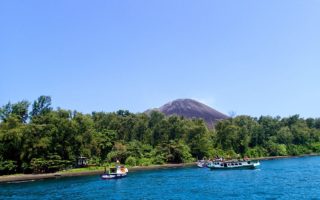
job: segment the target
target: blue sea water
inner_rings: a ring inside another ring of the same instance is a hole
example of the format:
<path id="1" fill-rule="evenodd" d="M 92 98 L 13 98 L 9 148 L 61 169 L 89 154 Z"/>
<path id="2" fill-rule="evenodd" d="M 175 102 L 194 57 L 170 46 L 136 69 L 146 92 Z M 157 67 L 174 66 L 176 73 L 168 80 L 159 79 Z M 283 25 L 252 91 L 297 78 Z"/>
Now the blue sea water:
<path id="1" fill-rule="evenodd" d="M 320 157 L 303 157 L 301 158 L 294 158 L 264 161 L 261 161 L 261 168 L 253 170 L 243 170 L 211 171 L 206 168 L 197 168 L 193 167 L 183 168 L 157 170 L 140 172 L 131 172 L 126 178 L 115 180 L 102 180 L 97 176 L 92 176 L 65 178 L 38 181 L 21 183 L 0 184 L 0 200 L 11 199 L 184 199 L 277 199 L 320 199 Z"/>

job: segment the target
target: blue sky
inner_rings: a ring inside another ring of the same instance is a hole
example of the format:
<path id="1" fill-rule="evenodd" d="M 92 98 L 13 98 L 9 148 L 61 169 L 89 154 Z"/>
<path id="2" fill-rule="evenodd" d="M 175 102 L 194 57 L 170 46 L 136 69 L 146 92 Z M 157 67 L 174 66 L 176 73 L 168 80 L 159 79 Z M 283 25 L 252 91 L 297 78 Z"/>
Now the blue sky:
<path id="1" fill-rule="evenodd" d="M 133 112 L 141 112 L 149 108 L 158 107 L 167 102 L 179 98 L 191 98 L 199 100 L 226 114 L 233 110 L 237 115 L 244 114 L 255 116 L 266 115 L 286 117 L 295 114 L 305 117 L 320 117 L 319 107 L 320 97 L 320 1 L 316 0 L 303 1 L 299 0 L 246 0 L 242 1 L 232 0 L 210 0 L 190 1 L 186 0 L 124 1 L 101 0 L 85 1 L 76 0 L 60 1 L 11 0 L 0 2 L 0 105 L 25 99 L 32 101 L 41 95 L 50 95 L 53 100 L 53 106 L 89 113 L 93 111 L 115 111 L 119 109 L 127 109 Z"/>

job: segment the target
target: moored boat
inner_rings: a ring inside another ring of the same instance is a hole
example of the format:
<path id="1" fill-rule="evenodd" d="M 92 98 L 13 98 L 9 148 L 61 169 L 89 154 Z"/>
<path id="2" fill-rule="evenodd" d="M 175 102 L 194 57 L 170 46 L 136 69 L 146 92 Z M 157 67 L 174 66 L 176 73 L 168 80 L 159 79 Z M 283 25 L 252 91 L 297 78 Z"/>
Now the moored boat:
<path id="1" fill-rule="evenodd" d="M 198 160 L 197 162 L 197 166 L 200 168 L 202 168 L 207 167 L 208 163 L 206 160 Z"/>
<path id="2" fill-rule="evenodd" d="M 114 168 L 109 168 L 109 170 L 110 171 L 106 172 L 100 176 L 103 179 L 115 179 L 122 178 L 127 176 L 128 170 L 126 167 L 122 166 L 118 166 Z"/>
<path id="3" fill-rule="evenodd" d="M 208 167 L 208 168 L 213 169 L 254 169 L 261 165 L 259 161 L 248 161 L 244 160 L 242 161 L 215 161 L 209 164 Z"/>

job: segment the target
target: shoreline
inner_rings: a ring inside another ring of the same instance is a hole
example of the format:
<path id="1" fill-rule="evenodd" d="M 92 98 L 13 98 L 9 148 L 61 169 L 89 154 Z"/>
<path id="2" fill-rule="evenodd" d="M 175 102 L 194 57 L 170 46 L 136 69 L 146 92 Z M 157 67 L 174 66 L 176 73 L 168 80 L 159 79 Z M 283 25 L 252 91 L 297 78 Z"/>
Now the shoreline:
<path id="1" fill-rule="evenodd" d="M 249 160 L 260 160 L 258 161 L 265 160 L 272 160 L 279 159 L 294 158 L 307 157 L 316 156 L 320 156 L 320 154 L 314 153 L 310 154 L 305 154 L 294 156 L 269 156 L 267 157 L 253 158 Z"/>
<path id="2" fill-rule="evenodd" d="M 54 173 L 38 174 L 20 174 L 8 175 L 0 176 L 0 184 L 3 183 L 13 183 L 26 182 L 39 180 L 50 179 L 54 179 L 68 177 L 75 177 L 82 176 L 97 175 L 101 174 L 105 171 L 103 170 L 87 170 L 89 171 L 72 172 L 62 171 Z M 196 165 L 195 161 L 194 163 L 190 163 L 170 164 L 157 165 L 143 166 L 137 166 L 128 168 L 129 172 L 144 171 L 148 170 L 169 169 L 176 168 L 189 167 L 196 166 Z M 290 156 L 274 156 L 255 158 L 250 159 L 253 160 L 273 160 L 277 159 L 294 158 L 304 157 L 315 156 L 319 156 L 320 154 L 304 154 L 306 155 Z"/>
<path id="3" fill-rule="evenodd" d="M 90 175 L 99 175 L 104 173 L 104 170 L 96 169 L 98 170 L 90 170 L 86 171 L 74 172 L 62 171 L 54 173 L 36 174 L 20 174 L 8 175 L 0 176 L 0 184 L 3 183 L 10 183 L 29 182 L 39 180 L 50 179 L 54 179 L 68 177 L 89 176 Z M 148 170 L 169 169 L 187 167 L 196 166 L 196 163 L 180 163 L 178 164 L 166 164 L 160 165 L 140 166 L 130 167 L 128 168 L 129 172 L 144 171 Z"/>

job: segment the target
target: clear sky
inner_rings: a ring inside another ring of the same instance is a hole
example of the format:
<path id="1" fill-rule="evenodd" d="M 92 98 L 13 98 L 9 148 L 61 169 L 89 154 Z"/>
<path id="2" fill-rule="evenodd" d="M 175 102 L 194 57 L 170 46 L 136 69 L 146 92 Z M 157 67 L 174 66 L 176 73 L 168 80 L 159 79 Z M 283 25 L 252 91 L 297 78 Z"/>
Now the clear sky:
<path id="1" fill-rule="evenodd" d="M 119 109 L 127 109 L 133 112 L 142 112 L 149 108 L 158 107 L 167 102 L 179 98 L 193 98 L 227 114 L 231 111 L 254 116 L 267 115 L 284 117 L 295 114 L 305 117 L 320 117 L 320 0 L 298 0 L 198 0 L 143 0 L 92 0 L 88 1 L 74 0 L 8 0 L 0 2 L 0 105 L 25 99 L 31 101 L 42 95 L 50 95 L 53 100 L 53 106 L 89 113 L 93 111 L 115 111 Z"/>

